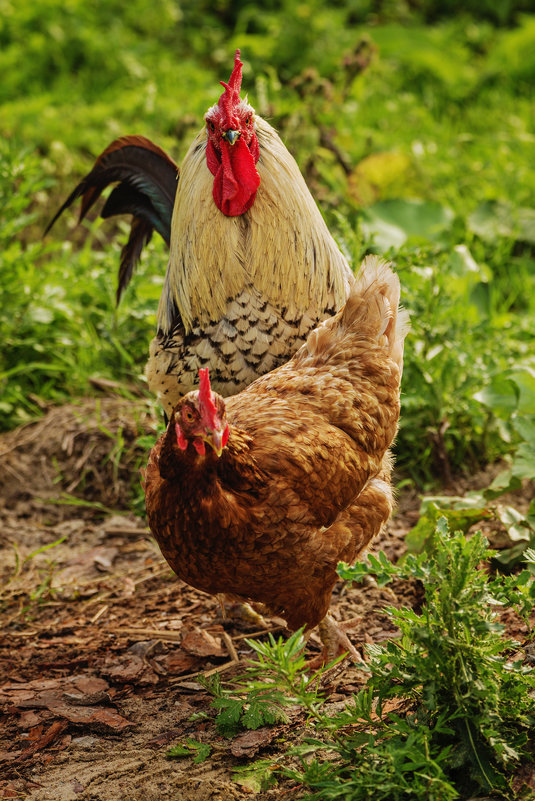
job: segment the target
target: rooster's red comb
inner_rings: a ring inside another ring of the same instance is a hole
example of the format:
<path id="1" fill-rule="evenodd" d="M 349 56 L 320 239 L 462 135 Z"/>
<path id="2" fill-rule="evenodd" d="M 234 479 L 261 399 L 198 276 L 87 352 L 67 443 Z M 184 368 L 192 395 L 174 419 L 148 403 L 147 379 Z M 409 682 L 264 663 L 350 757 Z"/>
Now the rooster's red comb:
<path id="1" fill-rule="evenodd" d="M 218 414 L 216 405 L 214 403 L 210 383 L 208 368 L 201 368 L 199 371 L 199 377 L 200 381 L 198 399 L 206 415 L 208 423 L 212 429 L 216 429 L 218 422 Z"/>
<path id="2" fill-rule="evenodd" d="M 240 100 L 239 94 L 241 89 L 242 75 L 242 70 L 243 64 L 240 59 L 240 51 L 238 48 L 235 53 L 234 67 L 228 83 L 221 81 L 221 85 L 225 87 L 225 92 L 220 96 L 218 104 L 222 111 L 226 114 L 227 118 L 231 117 L 233 108 Z"/>

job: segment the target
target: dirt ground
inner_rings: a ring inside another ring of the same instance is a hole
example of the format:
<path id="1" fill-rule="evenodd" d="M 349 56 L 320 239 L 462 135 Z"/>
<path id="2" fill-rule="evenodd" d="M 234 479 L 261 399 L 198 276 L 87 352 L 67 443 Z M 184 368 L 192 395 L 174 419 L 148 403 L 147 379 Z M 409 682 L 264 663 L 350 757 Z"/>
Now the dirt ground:
<path id="1" fill-rule="evenodd" d="M 258 757 L 276 761 L 306 730 L 305 716 L 296 711 L 289 724 L 267 727 L 226 740 L 216 733 L 209 696 L 195 680 L 197 673 L 220 668 L 224 681 L 243 669 L 232 662 L 236 653 L 243 663 L 252 653 L 244 638 L 266 637 L 266 629 L 255 620 L 223 616 L 218 601 L 179 582 L 166 565 L 142 518 L 124 510 L 155 429 L 155 419 L 143 404 L 108 398 L 50 410 L 42 421 L 0 437 L 0 707 L 3 711 L 0 735 L 0 798 L 25 798 L 40 801 L 223 801 L 246 798 L 298 799 L 303 789 L 288 781 L 261 793 L 240 782 L 233 770 Z M 380 642 L 397 634 L 383 610 L 392 603 L 417 607 L 422 597 L 417 587 L 397 586 L 384 590 L 372 585 L 347 587 L 340 582 L 333 595 L 332 614 L 341 621 L 359 617 L 349 635 L 354 643 Z M 404 553 L 404 534 L 417 522 L 420 499 L 414 494 L 402 494 L 396 515 L 371 550 L 384 550 L 392 559 Z M 340 704 L 363 685 L 363 673 L 347 662 L 329 690 L 329 703 Z M 212 745 L 207 761 L 194 765 L 192 758 L 169 760 L 165 751 L 190 737 Z M 320 652 L 319 639 L 313 633 L 306 648 L 311 658 Z M 511 633 L 521 639 L 527 633 L 518 621 L 510 620 Z M 285 633 L 280 621 L 269 621 L 271 631 Z M 517 499 L 520 506 L 528 503 L 530 491 Z"/>

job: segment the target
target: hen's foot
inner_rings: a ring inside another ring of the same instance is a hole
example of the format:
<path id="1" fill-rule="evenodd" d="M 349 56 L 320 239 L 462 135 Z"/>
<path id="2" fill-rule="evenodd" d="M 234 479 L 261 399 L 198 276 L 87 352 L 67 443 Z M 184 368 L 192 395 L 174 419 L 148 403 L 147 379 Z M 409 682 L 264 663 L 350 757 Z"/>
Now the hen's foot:
<path id="1" fill-rule="evenodd" d="M 238 602 L 230 600 L 223 594 L 218 594 L 217 598 L 219 602 L 223 619 L 241 619 L 254 624 L 262 629 L 269 629 L 270 625 L 261 614 L 257 611 L 247 602 Z"/>
<path id="2" fill-rule="evenodd" d="M 319 635 L 323 644 L 322 664 L 328 664 L 344 654 L 352 660 L 355 664 L 360 664 L 364 662 L 363 658 L 350 641 L 345 632 L 346 629 L 350 628 L 360 621 L 360 618 L 355 618 L 338 624 L 328 613 L 318 626 Z"/>

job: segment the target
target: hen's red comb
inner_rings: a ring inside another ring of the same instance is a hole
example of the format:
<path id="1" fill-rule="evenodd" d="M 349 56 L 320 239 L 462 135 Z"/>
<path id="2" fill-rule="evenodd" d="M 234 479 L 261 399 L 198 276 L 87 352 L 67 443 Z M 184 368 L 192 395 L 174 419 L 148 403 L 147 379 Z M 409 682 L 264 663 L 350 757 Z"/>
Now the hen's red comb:
<path id="1" fill-rule="evenodd" d="M 240 59 L 240 50 L 236 49 L 235 56 L 234 67 L 228 83 L 221 81 L 221 85 L 225 87 L 225 92 L 220 96 L 218 104 L 221 109 L 226 115 L 230 123 L 230 118 L 232 114 L 233 106 L 237 104 L 240 100 L 239 94 L 241 89 L 242 75 L 242 70 L 243 64 Z"/>
<path id="2" fill-rule="evenodd" d="M 200 380 L 198 397 L 202 408 L 205 413 L 209 426 L 213 429 L 217 429 L 219 420 L 217 409 L 213 400 L 209 376 L 209 368 L 199 368 L 199 378 Z"/>

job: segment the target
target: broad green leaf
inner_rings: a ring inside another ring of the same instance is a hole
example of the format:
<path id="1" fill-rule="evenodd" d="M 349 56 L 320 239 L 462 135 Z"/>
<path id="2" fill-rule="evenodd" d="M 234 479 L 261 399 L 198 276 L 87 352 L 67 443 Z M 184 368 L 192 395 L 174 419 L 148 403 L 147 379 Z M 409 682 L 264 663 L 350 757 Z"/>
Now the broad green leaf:
<path id="1" fill-rule="evenodd" d="M 497 415 L 505 419 L 509 419 L 511 415 L 517 408 L 519 392 L 515 383 L 512 379 L 502 374 L 493 377 L 488 385 L 473 395 L 474 399 L 488 407 Z"/>
<path id="2" fill-rule="evenodd" d="M 466 532 L 471 526 L 480 521 L 492 517 L 492 512 L 484 506 L 478 505 L 474 507 L 469 501 L 463 508 L 458 498 L 436 497 L 434 501 L 426 501 L 425 509 L 416 525 L 406 536 L 405 541 L 410 553 L 419 553 L 426 549 L 427 544 L 431 539 L 438 525 L 447 526 L 454 531 L 461 531 Z M 450 508 L 457 505 L 461 508 Z M 452 503 L 448 509 L 448 501 Z"/>
<path id="3" fill-rule="evenodd" d="M 468 296 L 472 289 L 480 283 L 487 283 L 492 278 L 492 274 L 488 267 L 477 263 L 466 245 L 456 245 L 449 258 L 448 265 L 449 281 L 448 279 L 448 290 L 452 295 L 463 296 Z"/>
<path id="4" fill-rule="evenodd" d="M 237 784 L 256 794 L 264 792 L 277 783 L 276 778 L 273 773 L 274 764 L 269 760 L 259 760 L 241 767 L 232 769 L 232 780 Z"/>
<path id="5" fill-rule="evenodd" d="M 447 207 L 435 202 L 403 199 L 381 201 L 363 210 L 362 230 L 368 238 L 374 238 L 374 244 L 381 251 L 385 251 L 391 248 L 398 248 L 405 243 L 412 241 L 416 243 L 427 242 L 442 243 L 444 233 L 450 229 L 454 216 L 452 211 Z"/>
<path id="6" fill-rule="evenodd" d="M 517 479 L 524 479 L 535 480 L 535 450 L 532 443 L 522 443 L 518 448 L 514 456 L 513 463 L 511 469 L 513 477 Z"/>
<path id="7" fill-rule="evenodd" d="M 494 561 L 509 568 L 511 568 L 524 560 L 524 556 L 526 552 L 526 541 L 518 541 L 511 547 L 501 550 L 494 555 L 493 560 Z"/>
<path id="8" fill-rule="evenodd" d="M 524 414 L 535 414 L 535 369 L 528 366 L 525 366 L 510 373 L 510 377 L 518 387 L 520 395 L 518 403 L 518 411 Z"/>
<path id="9" fill-rule="evenodd" d="M 493 498 L 498 497 L 507 491 L 518 489 L 520 486 L 520 479 L 514 476 L 511 467 L 498 474 L 487 488 L 484 494 L 489 498 Z"/>
<path id="10" fill-rule="evenodd" d="M 425 514 L 430 507 L 435 506 L 442 509 L 446 508 L 457 509 L 478 510 L 485 502 L 484 496 L 479 491 L 462 496 L 428 495 L 423 498 L 421 503 L 420 514 Z"/>
<path id="11" fill-rule="evenodd" d="M 485 201 L 478 206 L 468 219 L 468 229 L 487 241 L 493 242 L 500 237 L 506 237 L 531 244 L 535 244 L 535 209 L 518 207 L 502 201 Z"/>
<path id="12" fill-rule="evenodd" d="M 513 421 L 513 425 L 515 429 L 526 442 L 528 444 L 533 448 L 535 454 L 535 416 L 530 417 L 524 416 L 516 415 Z"/>
<path id="13" fill-rule="evenodd" d="M 499 506 L 497 508 L 497 513 L 500 520 L 506 528 L 510 539 L 512 543 L 520 541 L 529 541 L 532 533 L 531 528 L 527 519 L 524 515 L 514 508 L 510 506 Z"/>

